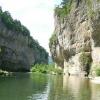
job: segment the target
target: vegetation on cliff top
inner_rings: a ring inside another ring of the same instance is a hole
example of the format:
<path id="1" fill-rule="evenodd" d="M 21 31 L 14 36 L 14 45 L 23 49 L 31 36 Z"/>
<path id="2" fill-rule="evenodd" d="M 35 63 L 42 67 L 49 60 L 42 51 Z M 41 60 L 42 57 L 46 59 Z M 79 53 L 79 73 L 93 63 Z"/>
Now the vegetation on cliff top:
<path id="1" fill-rule="evenodd" d="M 29 47 L 33 49 L 35 53 L 35 57 L 36 61 L 35 59 L 35 64 L 40 63 L 38 64 L 43 63 L 48 63 L 48 54 L 45 49 L 41 46 L 39 45 L 38 41 L 34 40 L 30 35 Z"/>
<path id="2" fill-rule="evenodd" d="M 23 35 L 27 35 L 26 36 L 28 35 L 29 37 L 30 33 L 29 30 L 23 25 L 22 25 L 20 21 L 16 20 L 13 19 L 8 11 L 4 11 L 4 13 L 0 7 L 0 17 L 2 21 L 5 25 L 7 28 L 7 29 L 12 30 L 23 33 Z"/>
<path id="3" fill-rule="evenodd" d="M 58 5 L 55 9 L 55 14 L 62 19 L 66 17 L 65 16 L 69 13 L 71 9 L 71 5 L 73 0 L 63 0 L 60 5 Z M 49 40 L 49 46 L 51 49 L 51 46 L 56 44 L 58 39 L 57 38 L 56 33 L 54 32 Z"/>
<path id="4" fill-rule="evenodd" d="M 55 13 L 58 17 L 63 18 L 69 13 L 71 9 L 71 5 L 73 0 L 62 0 L 61 4 L 56 7 L 55 9 Z"/>
<path id="5" fill-rule="evenodd" d="M 63 19 L 64 18 L 69 14 L 72 7 L 72 4 L 74 0 L 62 0 L 61 4 L 56 7 L 55 8 L 55 13 L 59 18 Z M 90 18 L 94 17 L 95 13 L 93 9 L 93 1 L 91 0 L 86 0 L 87 10 L 88 8 L 88 13 L 89 17 L 92 17 Z M 81 3 L 81 0 L 77 0 L 75 1 L 76 3 L 76 7 L 78 7 L 79 3 L 80 1 Z M 96 0 L 99 2 L 100 0 Z"/>
<path id="6" fill-rule="evenodd" d="M 35 59 L 36 57 L 35 63 L 48 63 L 48 54 L 45 49 L 41 46 L 40 46 L 38 42 L 30 36 L 30 33 L 28 29 L 23 25 L 22 25 L 20 21 L 16 20 L 13 19 L 11 15 L 8 11 L 2 11 L 2 9 L 0 6 L 0 20 L 5 26 L 8 30 L 15 31 L 15 33 L 18 33 L 24 35 L 22 36 L 27 36 L 28 38 L 28 47 L 33 49 L 33 50 L 35 53 Z"/>

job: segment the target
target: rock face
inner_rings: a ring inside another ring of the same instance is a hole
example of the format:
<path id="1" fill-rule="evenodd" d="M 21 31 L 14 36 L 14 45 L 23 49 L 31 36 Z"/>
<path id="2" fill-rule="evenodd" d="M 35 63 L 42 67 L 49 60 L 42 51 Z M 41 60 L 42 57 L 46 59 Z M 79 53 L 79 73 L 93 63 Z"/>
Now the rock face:
<path id="1" fill-rule="evenodd" d="M 9 29 L 6 25 L 2 19 L 2 16 L 0 16 L 0 69 L 11 71 L 29 71 L 31 66 L 32 65 L 36 63 L 47 63 L 48 61 L 48 53 L 33 39 L 32 39 L 30 35 L 25 35 L 19 31 L 19 32 L 13 29 Z M 2 15 L 3 13 L 4 12 L 0 12 Z"/>
<path id="2" fill-rule="evenodd" d="M 88 73 L 91 68 L 88 69 L 88 71 L 81 67 L 82 66 L 88 68 L 86 67 L 91 66 L 92 63 L 100 63 L 100 0 L 70 0 L 70 9 L 69 13 L 66 13 L 64 17 L 59 16 L 61 15 L 63 11 L 60 13 L 59 14 L 56 10 L 62 10 L 65 8 L 61 7 L 56 8 L 55 12 L 55 28 L 54 33 L 56 38 L 55 40 L 51 39 L 55 37 L 53 35 L 50 40 L 50 45 L 49 43 L 51 53 L 54 60 L 59 66 L 64 67 L 64 73 L 68 73 L 75 74 L 83 73 L 90 74 Z M 89 63 L 86 63 L 86 60 L 85 63 L 83 65 L 81 64 L 80 59 L 83 53 L 89 56 L 86 56 L 91 59 Z"/>

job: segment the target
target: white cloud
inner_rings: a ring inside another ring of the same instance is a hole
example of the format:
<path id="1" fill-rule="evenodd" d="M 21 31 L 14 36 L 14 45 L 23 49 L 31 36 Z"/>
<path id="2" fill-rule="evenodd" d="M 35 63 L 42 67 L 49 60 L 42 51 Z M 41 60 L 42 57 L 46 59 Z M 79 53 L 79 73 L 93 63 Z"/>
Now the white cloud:
<path id="1" fill-rule="evenodd" d="M 53 22 L 54 22 L 53 15 L 53 11 L 55 4 L 56 2 L 56 4 L 60 2 L 61 0 L 34 0 L 15 0 L 17 1 L 13 0 L 0 0 L 0 6 L 2 6 L 3 10 L 8 10 L 11 14 L 13 17 L 14 18 L 20 20 L 22 23 L 23 24 L 30 30 L 32 36 L 39 41 L 39 42 L 43 47 L 49 51 L 48 45 L 49 41 L 49 39 L 53 31 L 54 27 Z"/>

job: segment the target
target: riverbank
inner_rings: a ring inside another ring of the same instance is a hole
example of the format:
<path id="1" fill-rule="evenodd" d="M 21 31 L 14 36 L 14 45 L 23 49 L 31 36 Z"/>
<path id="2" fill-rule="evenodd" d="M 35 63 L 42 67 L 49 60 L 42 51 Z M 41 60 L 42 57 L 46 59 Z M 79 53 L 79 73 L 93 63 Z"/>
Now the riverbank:
<path id="1" fill-rule="evenodd" d="M 11 72 L 0 70 L 0 76 L 8 76 L 12 75 L 12 72 Z"/>

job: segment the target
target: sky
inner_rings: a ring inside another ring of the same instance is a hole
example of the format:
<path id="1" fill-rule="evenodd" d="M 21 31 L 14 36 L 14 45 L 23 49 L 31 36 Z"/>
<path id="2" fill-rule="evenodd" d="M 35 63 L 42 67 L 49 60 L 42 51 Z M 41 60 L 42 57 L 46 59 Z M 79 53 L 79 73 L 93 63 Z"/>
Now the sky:
<path id="1" fill-rule="evenodd" d="M 42 46 L 49 52 L 49 48 L 48 43 L 49 45 L 49 39 L 52 34 L 54 30 L 54 7 L 59 4 L 60 4 L 61 0 L 0 0 L 0 6 L 1 6 L 3 11 L 9 11 L 11 15 L 14 19 L 20 20 L 22 24 L 28 28 L 32 37 L 37 40 L 40 44 Z"/>

